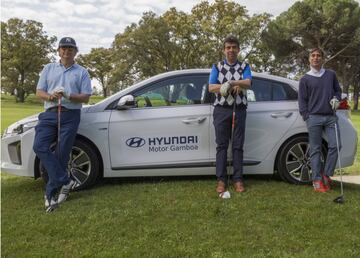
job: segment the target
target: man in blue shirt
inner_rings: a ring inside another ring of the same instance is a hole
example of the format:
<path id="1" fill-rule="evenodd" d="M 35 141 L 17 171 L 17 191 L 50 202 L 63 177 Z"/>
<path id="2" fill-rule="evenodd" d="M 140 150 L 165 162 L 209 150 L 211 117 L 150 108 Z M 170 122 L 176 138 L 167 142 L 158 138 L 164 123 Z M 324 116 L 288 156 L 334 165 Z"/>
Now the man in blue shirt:
<path id="1" fill-rule="evenodd" d="M 45 208 L 46 212 L 51 212 L 60 203 L 66 200 L 70 191 L 76 183 L 70 178 L 67 170 L 67 166 L 72 148 L 76 135 L 80 119 L 82 103 L 87 103 L 91 95 L 91 82 L 89 74 L 86 69 L 81 66 L 76 64 L 74 60 L 78 50 L 75 40 L 69 37 L 65 37 L 60 40 L 58 48 L 58 53 L 61 60 L 57 63 L 50 63 L 45 66 L 40 76 L 37 87 L 36 95 L 44 101 L 45 112 L 40 114 L 38 123 L 35 128 L 34 151 L 42 163 L 48 174 L 48 180 L 45 193 Z M 51 146 L 57 141 L 55 154 L 51 149 Z M 57 107 L 61 102 L 61 108 Z M 57 140 L 58 132 L 60 136 Z M 57 199 L 58 189 L 60 189 Z M 61 111 L 60 115 L 56 112 Z M 60 121 L 57 120 L 60 116 Z"/>
<path id="2" fill-rule="evenodd" d="M 246 91 L 251 85 L 252 76 L 250 66 L 245 62 L 239 62 L 237 58 L 240 51 L 239 46 L 239 41 L 233 36 L 229 36 L 224 40 L 223 51 L 225 56 L 225 60 L 213 65 L 209 80 L 209 91 L 215 94 L 214 110 L 213 117 L 215 130 L 216 144 L 216 168 L 217 184 L 216 191 L 219 193 L 225 192 L 228 184 L 226 176 L 227 158 L 227 152 L 232 130 L 232 118 L 233 108 L 235 108 L 235 122 L 234 133 L 232 141 L 233 171 L 233 180 L 236 193 L 245 191 L 243 180 L 243 148 L 245 136 L 245 129 L 247 102 L 247 96 Z"/>
<path id="3" fill-rule="evenodd" d="M 338 120 L 335 111 L 341 98 L 341 90 L 335 72 L 331 70 L 323 68 L 324 58 L 324 53 L 320 48 L 315 48 L 310 51 L 309 57 L 310 67 L 310 71 L 301 78 L 299 85 L 299 93 L 298 97 L 299 105 L 299 111 L 307 125 L 309 135 L 310 151 L 310 156 L 314 191 L 319 192 L 325 192 L 330 190 L 331 176 L 333 175 L 336 163 L 338 157 L 336 143 L 335 125 Z M 327 135 L 328 147 L 328 151 L 325 165 L 323 171 L 321 161 L 321 157 L 322 135 L 324 131 Z"/>

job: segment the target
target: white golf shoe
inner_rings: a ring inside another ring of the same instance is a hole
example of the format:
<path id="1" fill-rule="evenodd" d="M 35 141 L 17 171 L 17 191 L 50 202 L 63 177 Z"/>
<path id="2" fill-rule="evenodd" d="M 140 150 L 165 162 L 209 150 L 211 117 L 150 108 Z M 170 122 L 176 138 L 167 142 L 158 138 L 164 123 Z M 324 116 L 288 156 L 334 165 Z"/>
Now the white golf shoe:
<path id="1" fill-rule="evenodd" d="M 69 180 L 71 181 L 67 184 L 62 186 L 60 192 L 58 196 L 57 203 L 59 204 L 65 201 L 68 197 L 70 193 L 70 190 L 72 190 L 76 184 L 76 182 L 72 180 Z"/>
<path id="2" fill-rule="evenodd" d="M 46 196 L 46 195 L 44 196 L 45 202 L 45 211 L 47 212 L 51 212 L 56 209 L 58 204 L 56 199 L 54 198 L 56 197 L 51 197 L 49 200 Z"/>

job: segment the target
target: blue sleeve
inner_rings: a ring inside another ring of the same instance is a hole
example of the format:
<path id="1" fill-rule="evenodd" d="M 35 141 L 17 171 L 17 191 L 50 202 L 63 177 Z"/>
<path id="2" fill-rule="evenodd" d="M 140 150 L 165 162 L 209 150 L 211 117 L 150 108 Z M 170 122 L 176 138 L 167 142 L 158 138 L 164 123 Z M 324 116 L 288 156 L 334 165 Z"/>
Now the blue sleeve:
<path id="1" fill-rule="evenodd" d="M 248 63 L 245 67 L 245 68 L 243 72 L 243 77 L 244 81 L 246 79 L 250 79 L 250 80 L 252 79 L 252 75 L 251 71 L 250 66 Z"/>
<path id="2" fill-rule="evenodd" d="M 219 72 L 215 64 L 213 64 L 212 69 L 210 73 L 209 80 L 209 84 L 219 84 L 220 82 L 218 80 L 218 74 Z"/>
<path id="3" fill-rule="evenodd" d="M 37 84 L 36 90 L 37 88 L 37 90 L 41 90 L 47 92 L 48 87 L 46 77 L 47 79 L 48 69 L 48 65 L 46 65 L 43 69 L 40 75 L 39 80 Z"/>
<path id="4" fill-rule="evenodd" d="M 81 87 L 81 93 L 83 94 L 87 94 L 91 95 L 92 94 L 92 90 L 90 76 L 87 70 L 85 69 L 83 73 Z"/>

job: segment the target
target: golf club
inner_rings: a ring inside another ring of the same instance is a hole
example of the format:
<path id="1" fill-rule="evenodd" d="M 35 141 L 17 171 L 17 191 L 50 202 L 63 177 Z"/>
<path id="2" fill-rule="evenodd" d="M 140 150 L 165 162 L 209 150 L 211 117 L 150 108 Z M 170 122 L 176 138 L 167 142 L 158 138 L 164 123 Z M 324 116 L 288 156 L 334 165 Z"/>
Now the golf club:
<path id="1" fill-rule="evenodd" d="M 231 149 L 233 149 L 234 137 L 235 120 L 236 101 L 236 96 L 233 104 L 232 120 L 231 135 Z M 231 166 L 233 162 L 233 156 L 232 154 L 231 159 L 229 159 L 229 163 L 228 176 L 228 185 L 230 181 L 230 174 Z M 231 153 L 233 153 L 232 151 Z"/>
<path id="2" fill-rule="evenodd" d="M 58 98 L 58 102 L 57 115 L 57 121 L 58 119 L 57 128 L 57 154 L 59 161 L 61 157 L 60 154 L 60 138 L 61 122 L 61 98 L 62 97 Z"/>
<path id="3" fill-rule="evenodd" d="M 341 195 L 337 197 L 333 200 L 336 203 L 343 204 L 345 202 L 343 188 L 342 171 L 341 163 L 340 158 L 339 144 L 338 135 L 337 123 L 335 121 L 335 127 L 336 141 L 337 149 L 338 159 L 340 174 L 341 193 Z"/>

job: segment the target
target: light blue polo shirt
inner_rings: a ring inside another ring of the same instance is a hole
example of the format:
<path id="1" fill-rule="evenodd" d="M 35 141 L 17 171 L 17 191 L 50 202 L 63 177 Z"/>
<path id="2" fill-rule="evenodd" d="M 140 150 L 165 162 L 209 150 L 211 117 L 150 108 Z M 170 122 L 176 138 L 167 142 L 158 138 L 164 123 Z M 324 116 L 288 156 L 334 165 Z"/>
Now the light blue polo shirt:
<path id="1" fill-rule="evenodd" d="M 42 90 L 50 94 L 58 87 L 63 87 L 66 94 L 69 95 L 73 93 L 80 94 L 86 94 L 91 95 L 92 92 L 90 76 L 87 70 L 81 66 L 75 63 L 70 67 L 67 68 L 59 62 L 57 63 L 51 63 L 46 65 L 42 71 L 37 85 L 37 90 Z M 63 106 L 69 109 L 81 109 L 83 103 L 75 103 L 71 102 L 63 97 L 61 101 Z M 45 101 L 44 106 L 45 109 L 55 106 L 57 106 L 57 100 L 53 101 Z"/>

